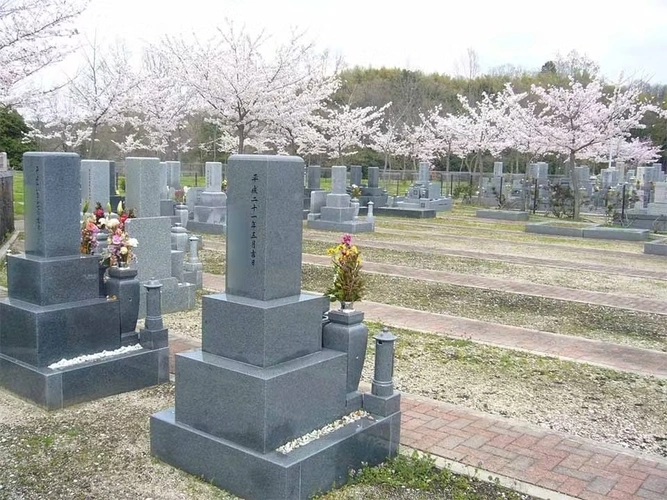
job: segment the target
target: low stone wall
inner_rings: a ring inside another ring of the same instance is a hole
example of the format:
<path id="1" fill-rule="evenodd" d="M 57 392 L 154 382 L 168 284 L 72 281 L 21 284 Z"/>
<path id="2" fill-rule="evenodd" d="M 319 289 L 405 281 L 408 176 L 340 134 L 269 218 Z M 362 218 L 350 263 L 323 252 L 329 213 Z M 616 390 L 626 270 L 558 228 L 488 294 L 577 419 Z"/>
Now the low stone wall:
<path id="1" fill-rule="evenodd" d="M 650 242 L 644 243 L 644 253 L 649 254 L 667 256 L 667 239 L 663 239 L 665 240 L 661 240 Z"/>
<path id="2" fill-rule="evenodd" d="M 13 196 L 13 172 L 9 171 L 0 172 L 0 243 L 4 242 L 7 237 L 14 231 L 14 219 Z"/>
<path id="3" fill-rule="evenodd" d="M 524 211 L 500 210 L 476 210 L 476 217 L 481 218 L 495 219 L 499 220 L 518 221 L 529 221 L 529 216 L 528 212 Z"/>
<path id="4" fill-rule="evenodd" d="M 549 222 L 539 222 L 533 223 L 526 224 L 525 229 L 526 232 L 542 234 L 575 237 L 583 237 L 583 227 L 566 227 L 553 225 Z"/>

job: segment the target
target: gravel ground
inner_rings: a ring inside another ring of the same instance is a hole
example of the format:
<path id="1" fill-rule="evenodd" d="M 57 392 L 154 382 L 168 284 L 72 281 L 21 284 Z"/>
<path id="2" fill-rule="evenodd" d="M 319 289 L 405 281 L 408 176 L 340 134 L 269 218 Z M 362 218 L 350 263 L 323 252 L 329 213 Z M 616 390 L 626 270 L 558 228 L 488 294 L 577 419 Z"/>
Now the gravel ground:
<path id="1" fill-rule="evenodd" d="M 359 244 L 365 261 L 407 266 L 421 269 L 444 270 L 457 273 L 508 279 L 512 281 L 560 286 L 577 289 L 644 297 L 667 300 L 667 280 L 649 279 L 618 275 L 610 275 L 593 271 L 564 269 L 552 267 L 542 267 L 474 258 L 465 258 L 421 252 L 413 252 L 376 248 Z M 304 240 L 303 249 L 304 253 L 319 255 L 326 255 L 326 251 L 330 244 L 312 240 Z"/>

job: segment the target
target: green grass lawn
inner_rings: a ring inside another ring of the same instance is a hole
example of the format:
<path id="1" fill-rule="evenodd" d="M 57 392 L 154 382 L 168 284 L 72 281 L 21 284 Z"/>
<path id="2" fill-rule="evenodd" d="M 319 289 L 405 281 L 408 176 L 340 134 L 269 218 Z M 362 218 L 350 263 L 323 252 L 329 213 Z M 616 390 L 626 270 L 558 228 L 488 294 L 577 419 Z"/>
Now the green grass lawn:
<path id="1" fill-rule="evenodd" d="M 24 214 L 24 181 L 23 172 L 19 171 L 15 171 L 13 178 L 13 190 L 14 208 L 14 212 L 15 216 L 22 215 Z"/>

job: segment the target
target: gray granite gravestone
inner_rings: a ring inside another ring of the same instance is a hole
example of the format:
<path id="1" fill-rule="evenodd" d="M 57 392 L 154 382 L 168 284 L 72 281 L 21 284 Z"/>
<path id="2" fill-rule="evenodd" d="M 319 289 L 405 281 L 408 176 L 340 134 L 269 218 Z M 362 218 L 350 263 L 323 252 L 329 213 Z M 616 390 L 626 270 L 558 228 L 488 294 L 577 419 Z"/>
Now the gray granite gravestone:
<path id="1" fill-rule="evenodd" d="M 126 207 L 129 209 L 134 209 L 137 217 L 160 217 L 160 197 L 161 189 L 159 183 L 161 182 L 160 163 L 159 158 L 128 157 L 125 161 L 126 185 Z"/>
<path id="2" fill-rule="evenodd" d="M 184 257 L 172 256 L 171 241 L 172 217 L 160 216 L 160 163 L 158 158 L 126 158 L 127 189 L 126 206 L 137 210 L 137 218 L 127 220 L 127 230 L 130 236 L 138 240 L 139 244 L 134 252 L 138 260 L 130 265 L 138 270 L 138 278 L 143 284 L 152 279 L 161 280 L 162 311 L 167 313 L 194 308 L 195 285 L 179 281 L 182 277 L 181 269 L 172 274 L 173 262 L 182 262 Z M 145 287 L 141 288 L 140 314 L 142 318 L 145 310 Z"/>
<path id="3" fill-rule="evenodd" d="M 88 200 L 91 213 L 98 201 L 106 209 L 110 201 L 111 186 L 109 185 L 110 179 L 110 168 L 109 161 L 101 160 L 81 160 L 81 199 L 82 207 Z M 111 208 L 115 210 L 116 206 Z"/>
<path id="4" fill-rule="evenodd" d="M 167 184 L 171 190 L 177 190 L 181 188 L 181 161 L 165 161 L 166 166 L 168 178 Z"/>
<path id="5" fill-rule="evenodd" d="M 311 213 L 308 215 L 307 226 L 308 228 L 350 233 L 369 232 L 374 230 L 373 224 L 355 218 L 355 208 L 351 206 L 350 199 L 350 195 L 346 191 L 346 166 L 332 166 L 332 192 L 326 195 L 326 205 L 319 207 L 319 217 L 312 210 L 316 207 L 311 207 Z"/>
<path id="6" fill-rule="evenodd" d="M 9 166 L 7 158 L 7 153 L 5 152 L 0 152 L 0 171 L 5 171 L 9 169 Z"/>
<path id="7" fill-rule="evenodd" d="M 80 254 L 80 183 L 81 167 L 78 155 L 70 153 L 25 153 L 23 162 L 25 207 L 25 254 L 8 256 L 8 298 L 0 301 L 0 385 L 23 397 L 49 409 L 57 408 L 152 385 L 168 380 L 168 347 L 153 350 L 142 349 L 94 361 L 76 364 L 62 369 L 48 368 L 55 362 L 104 351 L 112 351 L 121 347 L 120 315 L 118 301 L 99 297 L 98 256 Z"/>
<path id="8" fill-rule="evenodd" d="M 363 171 L 361 165 L 351 165 L 350 168 L 350 186 L 354 185 L 360 187 L 362 184 L 362 179 Z"/>
<path id="9" fill-rule="evenodd" d="M 375 208 L 387 206 L 388 196 L 387 192 L 379 187 L 379 167 L 368 167 L 368 186 L 363 186 L 361 190 L 362 192 L 359 198 L 361 206 L 367 206 L 369 202 L 373 202 Z"/>
<path id="10" fill-rule="evenodd" d="M 357 468 L 363 463 L 376 464 L 397 453 L 400 430 L 400 412 L 397 407 L 390 415 L 370 415 L 286 454 L 276 448 L 346 415 L 346 353 L 322 347 L 322 315 L 329 298 L 300 291 L 301 265 L 303 161 L 299 157 L 247 155 L 232 155 L 229 160 L 227 268 L 226 292 L 204 297 L 202 307 L 202 350 L 176 355 L 176 406 L 151 416 L 151 453 L 161 459 L 243 497 L 253 499 L 305 499 L 347 481 L 349 469 Z"/>
<path id="11" fill-rule="evenodd" d="M 160 196 L 160 216 L 174 216 L 174 212 L 175 202 L 173 194 L 176 190 L 170 190 L 168 183 L 169 176 L 168 173 L 168 167 L 166 162 L 160 162 L 160 171 L 159 169 L 160 176 L 159 180 Z"/>
<path id="12" fill-rule="evenodd" d="M 211 234 L 224 234 L 226 230 L 227 194 L 222 191 L 222 163 L 218 162 L 206 162 L 205 166 L 206 180 L 206 186 L 203 192 L 199 196 L 199 200 L 194 203 L 194 216 L 193 221 L 188 224 L 188 230 Z"/>
<path id="13" fill-rule="evenodd" d="M 311 210 L 311 196 L 314 191 L 323 191 L 321 188 L 321 165 L 309 165 L 307 168 L 307 183 L 304 189 L 303 210 L 303 216 L 305 220 Z M 317 213 L 319 214 L 319 209 L 317 209 Z"/>
<path id="14" fill-rule="evenodd" d="M 391 207 L 376 207 L 375 215 L 390 215 L 423 218 L 430 218 L 435 217 L 435 213 L 441 211 L 448 211 L 452 209 L 452 198 L 440 195 L 441 188 L 439 183 L 430 182 L 430 164 L 427 162 L 420 162 L 419 167 L 418 181 L 411 185 L 406 196 L 394 197 L 393 202 Z"/>

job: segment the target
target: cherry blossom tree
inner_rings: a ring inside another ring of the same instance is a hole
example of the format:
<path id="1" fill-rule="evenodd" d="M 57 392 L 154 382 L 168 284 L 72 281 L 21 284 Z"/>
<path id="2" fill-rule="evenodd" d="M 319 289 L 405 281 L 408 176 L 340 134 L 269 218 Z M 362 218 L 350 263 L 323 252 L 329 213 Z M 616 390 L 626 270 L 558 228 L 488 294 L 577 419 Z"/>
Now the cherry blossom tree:
<path id="1" fill-rule="evenodd" d="M 0 104 L 14 104 L 21 99 L 17 94 L 17 85 L 46 66 L 59 61 L 68 53 L 71 47 L 68 43 L 77 33 L 73 22 L 85 7 L 88 0 L 0 0 L 0 74 Z"/>
<path id="2" fill-rule="evenodd" d="M 327 152 L 330 158 L 340 160 L 345 156 L 353 155 L 357 152 L 354 148 L 362 147 L 371 142 L 370 138 L 376 135 L 381 125 L 384 111 L 392 104 L 388 103 L 379 109 L 373 106 L 352 108 L 348 105 L 333 106 L 323 112 L 323 116 L 316 123 L 325 141 Z"/>
<path id="3" fill-rule="evenodd" d="M 139 130 L 126 138 L 126 148 L 132 145 L 134 149 L 146 149 L 173 159 L 177 159 L 178 154 L 190 150 L 189 139 L 182 134 L 187 124 L 188 116 L 192 109 L 192 96 L 190 87 L 180 85 L 172 74 L 170 65 L 164 54 L 154 50 L 149 50 L 144 53 L 142 73 L 137 83 L 136 91 L 132 93 L 132 101 L 129 105 Z"/>
<path id="4" fill-rule="evenodd" d="M 95 158 L 95 147 L 99 130 L 103 126 L 117 126 L 128 122 L 132 123 L 130 113 L 134 100 L 134 94 L 140 82 L 138 75 L 130 63 L 130 53 L 121 41 L 112 46 L 103 50 L 94 39 L 83 51 L 84 63 L 77 76 L 70 80 L 66 88 L 75 110 L 76 122 L 84 124 L 90 131 L 88 145 L 87 158 Z"/>
<path id="5" fill-rule="evenodd" d="M 325 82 L 317 81 L 324 73 L 313 70 L 313 45 L 304 42 L 301 34 L 293 33 L 289 40 L 270 53 L 266 47 L 269 37 L 263 33 L 253 36 L 244 30 L 237 31 L 229 22 L 226 29 L 219 29 L 213 38 L 203 41 L 195 37 L 190 41 L 173 38 L 166 38 L 161 46 L 171 60 L 177 77 L 192 89 L 202 110 L 206 112 L 219 129 L 237 138 L 235 151 L 242 152 L 249 142 L 259 146 L 268 138 L 270 134 L 261 135 L 272 125 L 274 134 L 284 124 L 283 130 L 295 131 L 294 123 L 308 114 L 312 107 L 321 101 L 323 95 L 335 89 L 335 81 L 328 76 L 324 77 Z M 296 114 L 297 119 L 290 119 L 292 113 Z"/>
<path id="6" fill-rule="evenodd" d="M 535 100 L 535 115 L 527 108 L 514 107 L 515 115 L 545 149 L 553 153 L 565 155 L 567 159 L 567 167 L 575 199 L 574 217 L 579 218 L 580 195 L 578 181 L 573 168 L 577 159 L 594 159 L 601 144 L 609 144 L 613 139 L 628 138 L 633 130 L 644 128 L 641 120 L 648 111 L 661 112 L 656 106 L 641 99 L 639 86 L 632 84 L 625 87 L 616 86 L 612 91 L 605 91 L 602 80 L 596 79 L 585 85 L 570 78 L 569 86 L 563 87 L 552 86 L 545 88 L 535 85 L 531 86 L 531 95 Z"/>

